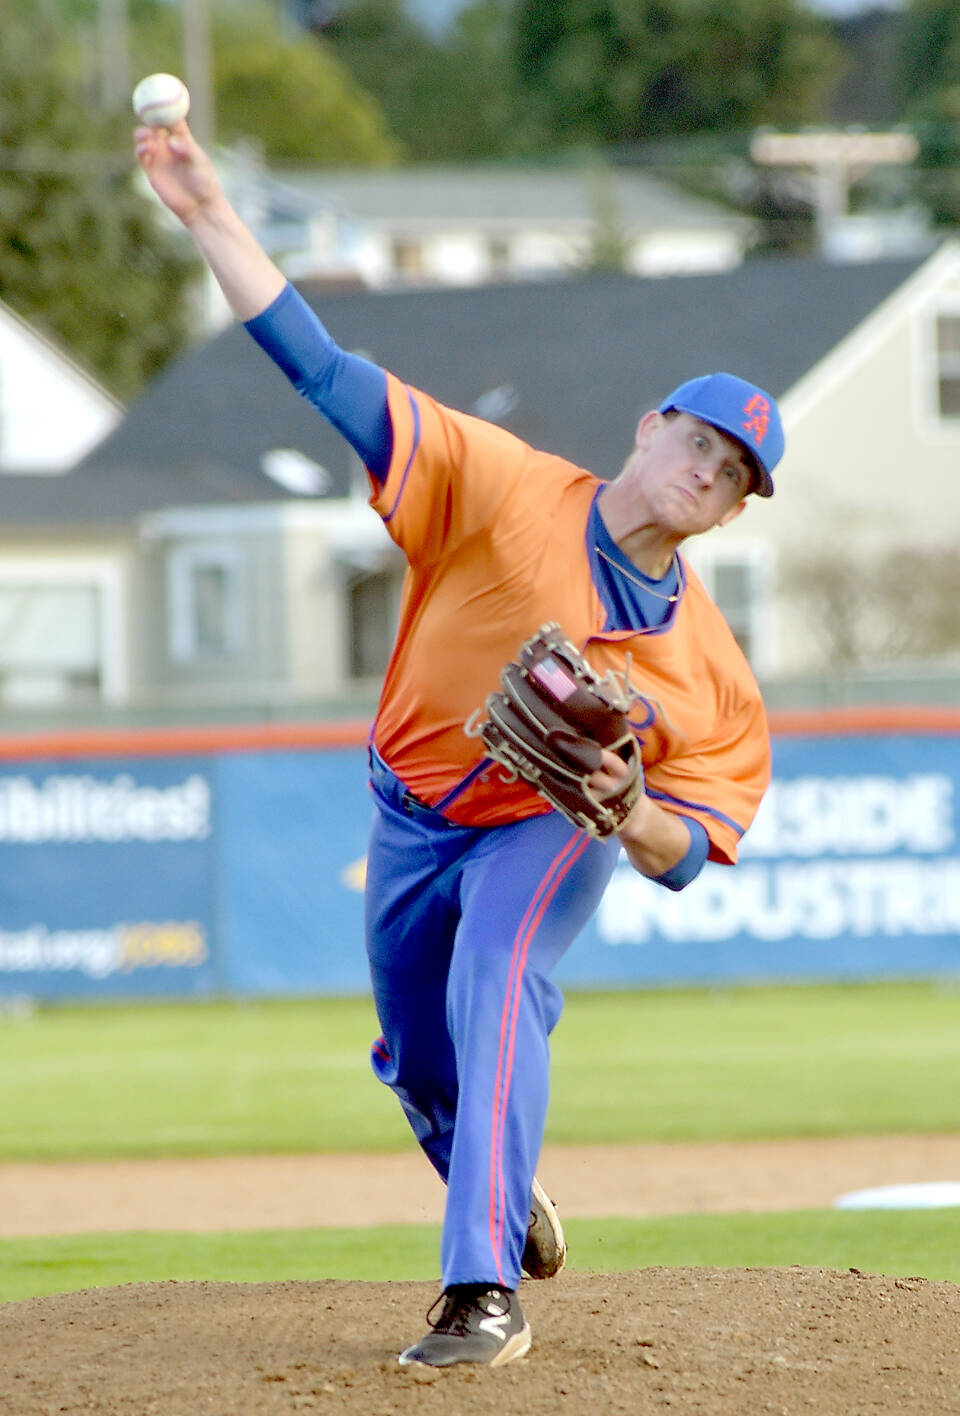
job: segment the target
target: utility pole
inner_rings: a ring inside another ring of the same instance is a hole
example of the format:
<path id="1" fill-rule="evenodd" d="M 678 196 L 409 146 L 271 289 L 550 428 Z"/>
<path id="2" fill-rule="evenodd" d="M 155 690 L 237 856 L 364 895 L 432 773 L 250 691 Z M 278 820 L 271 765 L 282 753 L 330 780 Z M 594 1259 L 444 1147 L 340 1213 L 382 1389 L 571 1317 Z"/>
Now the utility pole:
<path id="1" fill-rule="evenodd" d="M 99 62 L 101 103 L 105 112 L 118 113 L 129 106 L 131 89 L 129 45 L 129 25 L 127 0 L 99 0 L 98 24 L 99 36 Z"/>
<path id="2" fill-rule="evenodd" d="M 213 87 L 211 31 L 208 0 L 181 0 L 185 71 L 183 77 L 191 95 L 190 126 L 199 143 L 206 148 L 213 142 L 215 135 L 215 109 Z"/>
<path id="3" fill-rule="evenodd" d="M 832 228 L 847 215 L 849 189 L 852 181 L 874 166 L 884 164 L 909 164 L 918 157 L 919 145 L 912 135 L 902 132 L 873 132 L 823 130 L 793 133 L 759 132 L 751 143 L 751 157 L 760 164 L 813 168 L 817 230 L 821 250 L 826 249 Z"/>

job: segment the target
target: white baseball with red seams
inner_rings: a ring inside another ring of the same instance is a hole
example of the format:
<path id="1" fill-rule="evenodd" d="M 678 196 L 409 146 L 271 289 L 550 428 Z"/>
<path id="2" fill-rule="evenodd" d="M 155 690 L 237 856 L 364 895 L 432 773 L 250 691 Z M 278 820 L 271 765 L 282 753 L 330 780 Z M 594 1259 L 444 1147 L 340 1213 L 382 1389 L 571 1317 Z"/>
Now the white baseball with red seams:
<path id="1" fill-rule="evenodd" d="M 189 93 L 184 82 L 174 75 L 160 72 L 147 76 L 139 82 L 134 90 L 132 98 L 133 109 L 142 122 L 150 126 L 169 127 L 187 117 L 190 105 Z"/>

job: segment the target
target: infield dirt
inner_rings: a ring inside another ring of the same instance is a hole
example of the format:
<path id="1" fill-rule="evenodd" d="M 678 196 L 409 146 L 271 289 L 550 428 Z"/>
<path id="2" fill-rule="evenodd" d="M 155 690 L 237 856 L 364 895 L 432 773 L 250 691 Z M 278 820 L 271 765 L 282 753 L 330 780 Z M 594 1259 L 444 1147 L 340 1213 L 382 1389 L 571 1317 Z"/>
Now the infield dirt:
<path id="1" fill-rule="evenodd" d="M 146 1284 L 34 1299 L 0 1307 L 0 1404 L 5 1416 L 276 1416 L 288 1413 L 350 1413 L 354 1416 L 453 1416 L 671 1412 L 718 1416 L 816 1413 L 820 1416 L 937 1416 L 960 1411 L 960 1288 L 950 1284 L 799 1268 L 752 1270 L 654 1268 L 623 1275 L 564 1274 L 550 1283 L 524 1284 L 521 1295 L 535 1338 L 528 1357 L 498 1370 L 460 1368 L 441 1373 L 400 1369 L 394 1354 L 419 1332 L 436 1288 L 422 1283 Z"/>
<path id="2" fill-rule="evenodd" d="M 960 1285 L 926 1280 L 794 1267 L 757 1269 L 646 1269 L 624 1274 L 565 1273 L 550 1283 L 524 1283 L 520 1295 L 534 1334 L 528 1357 L 496 1371 L 464 1367 L 443 1373 L 399 1368 L 395 1353 L 421 1334 L 438 1285 L 412 1282 L 153 1283 L 89 1290 L 0 1305 L 0 1413 L 4 1416 L 352 1416 L 521 1416 L 672 1412 L 701 1416 L 960 1416 Z M 305 1157 L 0 1167 L 0 1232 L 30 1233 L 30 1205 L 74 1198 L 42 1232 L 143 1227 L 143 1182 L 131 1191 L 131 1167 L 141 1183 L 154 1176 L 153 1228 L 232 1228 L 306 1223 L 321 1207 L 327 1223 L 344 1223 L 348 1200 L 355 1220 L 389 1222 L 367 1208 L 381 1190 L 405 1205 L 408 1221 L 434 1217 L 442 1196 L 425 1186 L 423 1162 L 415 1157 L 347 1157 L 339 1184 L 317 1201 L 317 1182 L 333 1179 L 336 1157 Z M 730 1144 L 547 1150 L 540 1169 L 568 1213 L 670 1213 L 685 1209 L 770 1209 L 827 1205 L 843 1190 L 873 1184 L 955 1178 L 960 1172 L 960 1136 L 930 1136 Z M 397 1181 L 412 1158 L 417 1191 L 398 1194 Z M 288 1200 L 286 1211 L 263 1214 L 267 1189 Z M 215 1224 L 202 1205 L 219 1196 Z M 294 1180 L 302 1181 L 312 1201 L 297 1196 Z M 359 1188 L 360 1173 L 381 1177 Z M 138 1199 L 124 1210 L 122 1193 Z"/>

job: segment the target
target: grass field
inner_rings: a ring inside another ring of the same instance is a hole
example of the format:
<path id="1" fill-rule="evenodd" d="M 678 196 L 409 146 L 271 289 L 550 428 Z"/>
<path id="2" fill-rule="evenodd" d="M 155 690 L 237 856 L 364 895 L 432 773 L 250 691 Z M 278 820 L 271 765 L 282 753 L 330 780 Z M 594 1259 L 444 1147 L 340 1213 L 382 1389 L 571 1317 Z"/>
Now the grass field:
<path id="1" fill-rule="evenodd" d="M 426 1225 L 408 1225 L 385 1229 L 275 1230 L 205 1235 L 143 1233 L 0 1241 L 0 1302 L 89 1287 L 162 1280 L 248 1282 L 336 1278 L 377 1281 L 436 1279 L 440 1229 Z M 590 1272 L 625 1271 L 652 1266 L 764 1267 L 796 1264 L 960 1282 L 960 1210 L 841 1213 L 832 1211 L 804 1211 L 775 1215 L 673 1216 L 659 1219 L 571 1220 L 564 1225 L 571 1246 L 570 1269 Z"/>
<path id="2" fill-rule="evenodd" d="M 579 994 L 571 996 L 554 1039 L 549 1141 L 575 1143 L 950 1131 L 960 1128 L 960 990 L 927 984 Z M 367 1059 L 376 1024 L 368 999 L 47 1008 L 25 1015 L 11 1012 L 0 1026 L 0 1160 L 400 1149 L 411 1143 L 391 1094 L 373 1082 Z"/>
<path id="3" fill-rule="evenodd" d="M 929 983 L 573 994 L 555 1038 L 552 1100 L 547 1140 L 576 1143 L 953 1131 L 960 1129 L 960 990 Z M 370 1075 L 366 1050 L 377 1029 L 368 999 L 57 1007 L 0 1013 L 0 1160 L 398 1149 L 412 1144 L 393 1099 Z M 0 1300 L 87 1286 L 166 1277 L 253 1280 L 287 1277 L 416 1278 L 436 1275 L 437 1233 L 428 1227 L 409 1226 L 399 1231 L 325 1231 L 205 1236 L 135 1235 L 0 1241 Z M 596 1270 L 663 1264 L 811 1264 L 960 1280 L 960 1211 L 670 1217 L 662 1220 L 569 1223 L 579 1267 Z"/>

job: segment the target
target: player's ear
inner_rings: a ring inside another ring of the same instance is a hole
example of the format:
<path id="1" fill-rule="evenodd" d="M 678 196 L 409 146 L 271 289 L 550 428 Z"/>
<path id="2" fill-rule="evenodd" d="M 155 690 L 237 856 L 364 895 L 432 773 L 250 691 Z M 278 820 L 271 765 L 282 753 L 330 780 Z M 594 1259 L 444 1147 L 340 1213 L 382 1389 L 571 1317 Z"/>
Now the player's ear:
<path id="1" fill-rule="evenodd" d="M 644 448 L 648 446 L 652 434 L 663 421 L 663 415 L 655 409 L 647 412 L 641 417 L 636 427 L 634 440 L 636 448 Z"/>
<path id="2" fill-rule="evenodd" d="M 737 518 L 746 509 L 746 498 L 739 501 L 720 517 L 716 524 L 719 528 L 727 525 Z"/>

